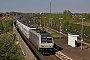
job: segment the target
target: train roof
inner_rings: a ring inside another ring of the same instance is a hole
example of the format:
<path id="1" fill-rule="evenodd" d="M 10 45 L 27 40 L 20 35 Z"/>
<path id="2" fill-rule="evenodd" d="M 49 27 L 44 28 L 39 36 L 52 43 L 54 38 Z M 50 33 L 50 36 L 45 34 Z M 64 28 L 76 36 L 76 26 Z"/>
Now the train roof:
<path id="1" fill-rule="evenodd" d="M 28 27 L 29 27 L 29 29 L 41 34 L 51 34 L 47 32 L 46 31 L 35 28 L 35 26 L 33 25 L 28 25 L 20 20 L 17 20 L 20 22 Z"/>
<path id="2" fill-rule="evenodd" d="M 16 20 L 18 21 L 24 25 L 26 25 L 26 26 L 30 28 L 28 29 L 35 29 L 37 28 L 33 25 L 29 25 L 25 23 L 20 20 Z"/>
<path id="3" fill-rule="evenodd" d="M 43 30 L 37 29 L 31 29 L 33 30 L 37 32 L 37 33 L 44 34 L 51 34 Z"/>

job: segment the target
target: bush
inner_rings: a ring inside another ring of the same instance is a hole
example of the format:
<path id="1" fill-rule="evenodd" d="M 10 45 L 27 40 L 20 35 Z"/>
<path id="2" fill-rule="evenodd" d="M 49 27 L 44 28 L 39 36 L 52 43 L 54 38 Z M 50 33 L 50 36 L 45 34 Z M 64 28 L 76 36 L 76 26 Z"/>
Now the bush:
<path id="1" fill-rule="evenodd" d="M 0 59 L 3 60 L 24 60 L 24 57 L 23 56 L 19 45 L 15 43 L 15 40 L 13 38 L 13 34 L 9 33 L 11 34 L 6 34 L 8 33 L 1 35 L 0 38 Z"/>

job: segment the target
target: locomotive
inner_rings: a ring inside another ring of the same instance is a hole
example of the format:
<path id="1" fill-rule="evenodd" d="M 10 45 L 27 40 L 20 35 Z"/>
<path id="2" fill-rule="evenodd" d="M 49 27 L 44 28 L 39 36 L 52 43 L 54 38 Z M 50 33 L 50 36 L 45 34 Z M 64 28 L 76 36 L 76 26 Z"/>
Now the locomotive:
<path id="1" fill-rule="evenodd" d="M 47 32 L 34 27 L 28 26 L 23 23 L 19 20 L 17 20 L 16 23 L 17 28 L 25 35 L 23 36 L 27 36 L 26 37 L 31 43 L 32 41 L 32 43 L 40 52 L 44 54 L 45 53 L 52 53 L 54 50 L 54 41 L 52 36 L 49 32 L 48 34 Z"/>

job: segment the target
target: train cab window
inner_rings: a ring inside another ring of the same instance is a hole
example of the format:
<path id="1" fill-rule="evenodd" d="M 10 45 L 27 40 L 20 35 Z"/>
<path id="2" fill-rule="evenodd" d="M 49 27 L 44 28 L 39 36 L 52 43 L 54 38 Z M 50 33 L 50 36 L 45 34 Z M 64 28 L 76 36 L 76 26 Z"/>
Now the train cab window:
<path id="1" fill-rule="evenodd" d="M 46 38 L 41 38 L 41 43 L 46 43 Z"/>
<path id="2" fill-rule="evenodd" d="M 52 38 L 47 38 L 47 43 L 52 43 Z"/>

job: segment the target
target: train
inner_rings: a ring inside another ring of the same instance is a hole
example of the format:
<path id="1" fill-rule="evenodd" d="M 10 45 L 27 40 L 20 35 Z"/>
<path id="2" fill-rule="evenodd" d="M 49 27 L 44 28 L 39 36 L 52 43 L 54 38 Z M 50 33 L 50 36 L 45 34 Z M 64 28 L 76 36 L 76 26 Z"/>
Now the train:
<path id="1" fill-rule="evenodd" d="M 48 33 L 45 31 L 38 29 L 39 28 L 29 26 L 25 24 L 19 20 L 16 20 L 16 27 L 25 35 L 23 36 L 27 36 L 26 37 L 36 48 L 37 49 L 42 53 L 44 54 L 47 53 L 52 53 L 54 50 L 54 43 L 53 36 L 49 33 Z"/>

